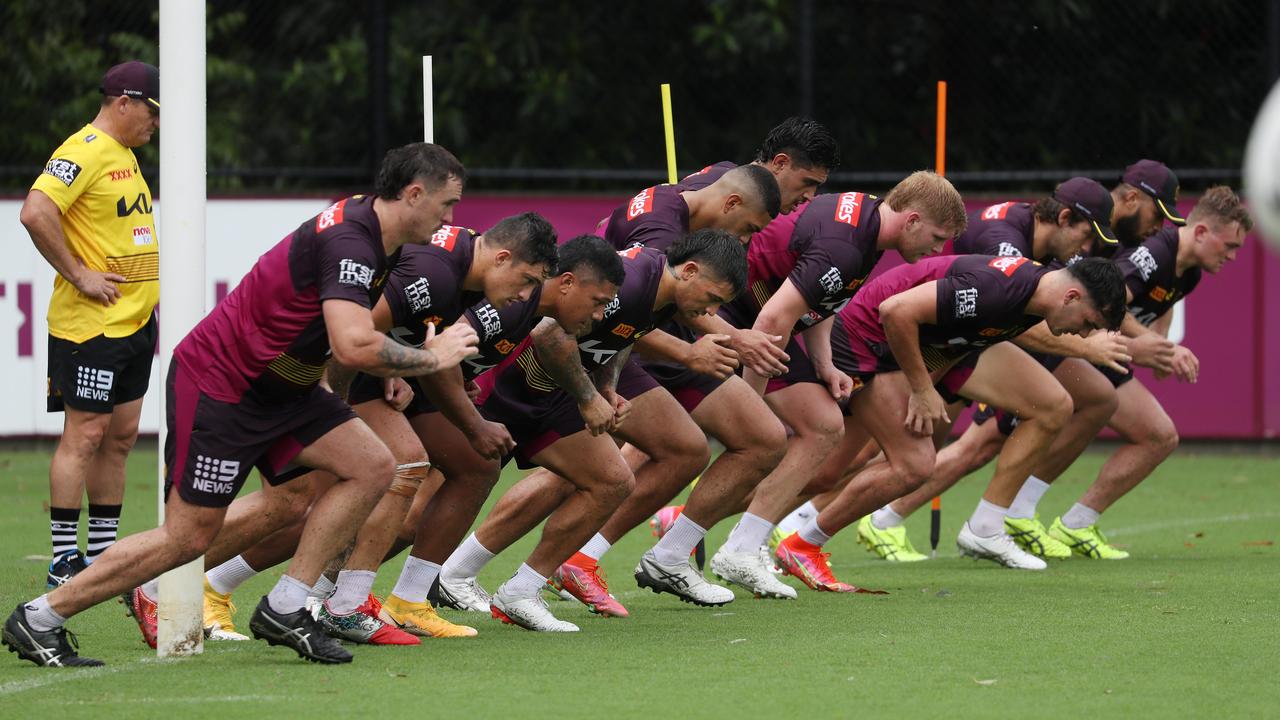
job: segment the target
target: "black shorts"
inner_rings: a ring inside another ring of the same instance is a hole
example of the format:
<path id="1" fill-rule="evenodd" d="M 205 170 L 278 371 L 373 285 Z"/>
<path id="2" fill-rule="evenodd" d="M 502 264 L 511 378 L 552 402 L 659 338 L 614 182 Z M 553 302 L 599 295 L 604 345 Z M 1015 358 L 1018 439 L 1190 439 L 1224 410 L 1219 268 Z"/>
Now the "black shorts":
<path id="1" fill-rule="evenodd" d="M 157 322 L 154 313 L 147 324 L 131 335 L 119 338 L 111 338 L 101 335 L 78 344 L 49 335 L 48 341 L 47 412 L 62 412 L 67 407 L 80 411 L 107 414 L 111 413 L 115 406 L 143 398 L 148 389 L 157 340 Z"/>
<path id="2" fill-rule="evenodd" d="M 1126 364 L 1125 366 L 1130 372 L 1122 373 L 1117 371 L 1109 367 L 1101 366 L 1097 366 L 1098 370 L 1112 383 L 1113 387 L 1118 388 L 1133 379 L 1132 366 Z"/>
<path id="3" fill-rule="evenodd" d="M 1018 425 L 1018 417 L 1014 414 L 984 403 L 980 403 L 972 416 L 972 422 L 976 425 L 981 425 L 993 418 L 997 421 L 997 428 L 1001 435 L 1008 437 Z"/>
<path id="4" fill-rule="evenodd" d="M 335 428 L 356 417 L 350 407 L 334 394 L 317 386 L 300 396 L 283 400 L 264 400 L 250 391 L 235 403 L 216 400 L 201 392 L 196 383 L 175 360 L 170 367 L 167 380 L 166 407 L 167 436 L 164 449 L 166 495 L 176 485 L 180 496 L 187 502 L 204 507 L 227 507 L 243 485 L 251 468 L 256 467 L 269 483 L 276 486 L 307 471 L 292 462 L 301 451 Z"/>
<path id="5" fill-rule="evenodd" d="M 357 373 L 350 384 L 347 401 L 352 407 L 375 400 L 384 400 L 384 378 L 374 376 L 363 373 Z M 413 392 L 413 398 L 403 412 L 405 416 L 410 418 L 439 411 L 421 388 L 417 378 L 405 377 L 404 379 Z"/>
<path id="6" fill-rule="evenodd" d="M 811 383 L 826 387 L 825 383 L 819 379 L 810 359 L 807 353 L 800 344 L 796 336 L 792 336 L 785 347 L 785 351 L 789 357 L 786 365 L 787 369 L 783 375 L 768 379 L 765 395 L 776 392 L 801 383 Z"/>

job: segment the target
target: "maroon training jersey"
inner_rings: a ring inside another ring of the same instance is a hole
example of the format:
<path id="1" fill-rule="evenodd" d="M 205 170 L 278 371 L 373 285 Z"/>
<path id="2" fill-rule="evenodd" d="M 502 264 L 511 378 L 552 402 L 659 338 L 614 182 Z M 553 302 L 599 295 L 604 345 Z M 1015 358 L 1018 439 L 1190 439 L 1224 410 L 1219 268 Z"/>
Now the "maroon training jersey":
<path id="1" fill-rule="evenodd" d="M 1024 257 L 1041 261 L 1053 260 L 1050 258 L 1033 258 L 1034 216 L 1030 203 L 1002 202 L 970 214 L 966 231 L 956 238 L 953 244 L 954 254 Z"/>
<path id="2" fill-rule="evenodd" d="M 716 182 L 728 172 L 739 166 L 731 161 L 722 161 L 705 167 L 701 170 L 691 174 L 682 179 L 677 185 L 679 191 L 699 190 Z"/>
<path id="3" fill-rule="evenodd" d="M 808 303 L 809 309 L 792 331 L 797 333 L 835 313 L 856 293 L 882 254 L 876 247 L 880 227 L 879 198 L 859 192 L 820 195 L 788 215 L 781 215 L 753 237 L 748 249 L 748 290 L 723 307 L 720 314 L 737 328 L 750 328 L 769 299 L 788 278 Z"/>
<path id="4" fill-rule="evenodd" d="M 675 241 L 689 233 L 689 207 L 680 195 L 681 189 L 678 185 L 659 185 L 645 189 L 614 211 L 608 219 L 603 236 L 615 249 L 621 251 L 633 246 L 641 245 L 665 252 Z"/>
<path id="5" fill-rule="evenodd" d="M 475 231 L 457 226 L 446 225 L 434 234 L 429 244 L 406 246 L 391 269 L 383 296 L 387 302 L 393 324 L 392 336 L 406 345 L 418 346 L 424 343 L 427 323 L 432 323 L 439 329 L 455 322 L 467 308 L 483 300 L 483 293 L 464 290 L 463 283 L 473 263 Z"/>
<path id="6" fill-rule="evenodd" d="M 510 356 L 514 350 L 525 344 L 530 334 L 543 317 L 538 310 L 542 288 L 539 284 L 528 301 L 512 303 L 499 310 L 485 299 L 465 311 L 463 317 L 479 334 L 478 355 L 465 359 L 461 365 L 464 378 L 469 380 L 500 364 Z"/>
<path id="7" fill-rule="evenodd" d="M 1189 269 L 1179 277 L 1176 272 L 1176 261 L 1179 235 L 1177 227 L 1167 227 L 1155 233 L 1138 246 L 1121 250 L 1114 261 L 1124 276 L 1126 285 L 1134 297 L 1127 310 L 1144 326 L 1149 326 L 1195 288 L 1203 275 L 1200 267 Z"/>
<path id="8" fill-rule="evenodd" d="M 844 334 L 840 355 L 853 357 L 856 367 L 840 367 L 847 372 L 886 372 L 899 369 L 891 353 L 879 315 L 879 305 L 889 297 L 936 280 L 937 322 L 920 326 L 920 343 L 923 357 L 929 370 L 935 370 L 972 351 L 1015 337 L 1041 321 L 1040 317 L 1025 314 L 1025 309 L 1047 268 L 1026 258 L 955 255 L 926 258 L 914 264 L 896 267 L 870 282 L 838 315 Z M 836 338 L 833 332 L 833 357 L 836 353 Z"/>
<path id="9" fill-rule="evenodd" d="M 330 348 L 321 308 L 323 301 L 340 298 L 371 309 L 385 283 L 388 266 L 396 260 L 385 255 L 379 222 L 373 210 L 374 197 L 357 195 L 337 202 L 301 226 L 260 257 L 238 286 L 176 346 L 175 357 L 206 395 L 225 402 L 237 402 L 249 390 L 268 398 L 296 397 L 310 390 L 320 379 Z"/>
<path id="10" fill-rule="evenodd" d="M 583 366 L 589 373 L 604 365 L 618 353 L 673 316 L 677 308 L 672 304 L 655 312 L 653 308 L 661 279 L 666 270 L 666 256 L 652 248 L 634 247 L 621 253 L 625 272 L 625 279 L 616 297 L 605 307 L 603 320 L 584 336 L 577 339 Z M 557 387 L 552 379 L 540 365 L 534 348 L 531 343 L 517 358 L 515 365 L 501 373 L 504 379 L 510 372 L 521 372 L 525 383 L 530 388 L 544 392 L 555 391 Z"/>

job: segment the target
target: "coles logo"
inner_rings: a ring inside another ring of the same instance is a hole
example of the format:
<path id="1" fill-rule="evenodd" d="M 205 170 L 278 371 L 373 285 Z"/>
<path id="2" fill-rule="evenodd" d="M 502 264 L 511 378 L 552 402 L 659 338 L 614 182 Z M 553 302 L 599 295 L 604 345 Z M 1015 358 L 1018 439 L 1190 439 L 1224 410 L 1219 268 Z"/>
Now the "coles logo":
<path id="1" fill-rule="evenodd" d="M 318 233 L 343 222 L 343 209 L 347 200 L 343 199 L 328 208 L 317 216 L 316 227 L 316 232 Z"/>
<path id="2" fill-rule="evenodd" d="M 994 259 L 989 262 L 989 266 L 1003 272 L 1006 276 L 1011 277 L 1018 267 L 1029 261 L 1023 257 L 1010 257 L 999 257 Z"/>
<path id="3" fill-rule="evenodd" d="M 627 220 L 633 220 L 639 216 L 652 210 L 655 187 L 651 187 L 643 190 L 630 200 L 627 211 Z"/>
<path id="4" fill-rule="evenodd" d="M 453 251 L 458 236 L 461 229 L 459 226 L 443 225 L 432 237 L 430 241 L 431 245 L 443 248 L 447 251 Z"/>
<path id="5" fill-rule="evenodd" d="M 640 253 L 644 246 L 638 244 L 630 247 L 618 253 L 620 256 L 633 261 Z"/>
<path id="6" fill-rule="evenodd" d="M 834 218 L 837 222 L 842 222 L 854 227 L 858 226 L 860 218 L 860 208 L 863 197 L 863 193 L 857 192 L 849 192 L 840 194 L 837 202 L 837 206 Z"/>
<path id="7" fill-rule="evenodd" d="M 1005 219 L 1007 212 L 1014 204 L 1013 202 L 1004 202 L 987 207 L 981 215 L 981 219 L 986 220 L 1001 220 Z"/>

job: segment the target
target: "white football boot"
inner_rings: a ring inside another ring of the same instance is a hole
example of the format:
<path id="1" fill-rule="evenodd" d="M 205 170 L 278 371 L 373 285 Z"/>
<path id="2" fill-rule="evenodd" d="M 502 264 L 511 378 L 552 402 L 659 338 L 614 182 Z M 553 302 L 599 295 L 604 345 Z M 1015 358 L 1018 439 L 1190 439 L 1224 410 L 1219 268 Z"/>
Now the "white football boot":
<path id="1" fill-rule="evenodd" d="M 579 627 L 575 624 L 557 619 L 549 610 L 547 604 L 540 594 L 522 597 L 507 594 L 505 583 L 492 596 L 490 611 L 493 617 L 505 623 L 519 626 L 531 631 L 544 632 L 579 632 Z"/>
<path id="2" fill-rule="evenodd" d="M 752 593 L 757 597 L 766 598 L 794 599 L 798 596 L 795 589 L 784 583 L 771 573 L 761 552 L 730 552 L 722 547 L 713 557 L 710 564 L 712 572 L 720 579 L 740 586 Z"/>
<path id="3" fill-rule="evenodd" d="M 648 588 L 657 593 L 666 592 L 677 596 L 683 601 L 702 606 L 722 606 L 734 600 L 734 593 L 727 588 L 707 582 L 703 575 L 686 560 L 673 565 L 663 565 L 657 562 L 652 550 L 648 550 L 642 557 L 634 572 L 638 586 Z"/>
<path id="4" fill-rule="evenodd" d="M 967 521 L 958 535 L 956 543 L 962 555 L 979 559 L 988 559 L 1009 568 L 1029 570 L 1044 570 L 1048 566 L 1045 561 L 1021 549 L 1008 534 L 1003 531 L 991 537 L 980 537 L 973 533 Z"/>

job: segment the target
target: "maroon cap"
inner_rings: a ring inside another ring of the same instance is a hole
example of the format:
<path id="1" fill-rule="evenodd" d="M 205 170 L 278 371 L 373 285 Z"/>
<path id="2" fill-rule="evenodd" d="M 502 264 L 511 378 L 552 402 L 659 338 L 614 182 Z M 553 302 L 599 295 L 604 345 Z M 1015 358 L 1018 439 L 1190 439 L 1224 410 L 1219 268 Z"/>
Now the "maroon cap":
<path id="1" fill-rule="evenodd" d="M 1154 160 L 1143 159 L 1127 167 L 1122 178 L 1123 182 L 1138 188 L 1151 196 L 1164 216 L 1175 225 L 1182 226 L 1186 224 L 1186 220 L 1178 215 L 1176 206 L 1179 184 L 1177 177 L 1165 164 Z"/>
<path id="2" fill-rule="evenodd" d="M 1111 228 L 1111 217 L 1113 209 L 1113 200 L 1110 192 L 1097 182 L 1086 177 L 1074 177 L 1062 183 L 1055 189 L 1054 198 L 1064 205 L 1076 211 L 1090 221 L 1098 236 L 1106 243 L 1113 244 L 1118 242 Z"/>
<path id="3" fill-rule="evenodd" d="M 140 100 L 144 100 L 158 110 L 160 106 L 159 100 L 160 86 L 158 69 L 154 66 L 140 61 L 134 60 L 114 66 L 104 75 L 100 89 L 105 96 L 126 96 Z"/>

